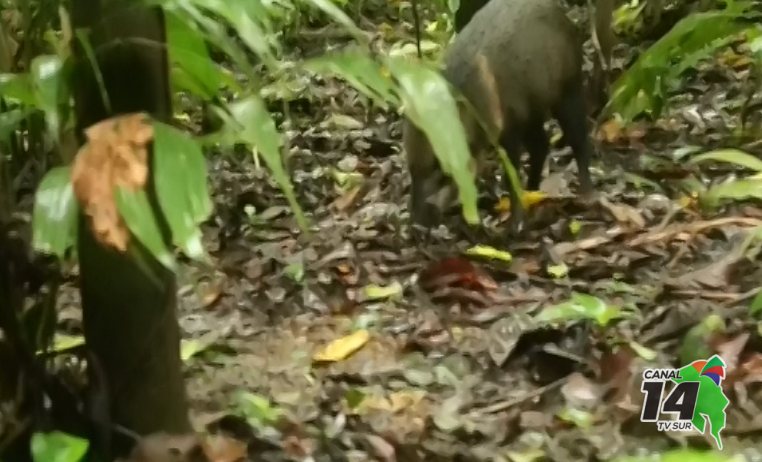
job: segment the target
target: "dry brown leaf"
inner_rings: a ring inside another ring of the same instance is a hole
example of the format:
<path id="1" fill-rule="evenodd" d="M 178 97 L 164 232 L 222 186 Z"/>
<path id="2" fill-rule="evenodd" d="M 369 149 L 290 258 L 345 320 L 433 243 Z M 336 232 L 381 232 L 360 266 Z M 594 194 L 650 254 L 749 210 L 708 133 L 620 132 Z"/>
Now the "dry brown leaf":
<path id="1" fill-rule="evenodd" d="M 120 187 L 133 190 L 144 188 L 148 177 L 148 145 L 153 138 L 153 129 L 148 114 L 136 113 L 109 118 L 89 127 L 85 132 L 88 141 L 79 151 L 74 161 L 72 172 L 73 190 L 81 206 L 91 225 L 96 238 L 100 243 L 124 252 L 129 240 L 129 233 L 118 212 L 114 196 L 115 188 Z"/>

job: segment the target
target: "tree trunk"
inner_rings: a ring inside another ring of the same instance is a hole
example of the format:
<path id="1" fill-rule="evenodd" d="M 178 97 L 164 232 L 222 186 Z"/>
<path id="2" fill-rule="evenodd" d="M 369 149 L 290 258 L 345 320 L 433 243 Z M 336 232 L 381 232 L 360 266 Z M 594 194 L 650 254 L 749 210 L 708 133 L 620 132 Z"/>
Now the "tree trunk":
<path id="1" fill-rule="evenodd" d="M 107 398 L 96 411 L 110 416 L 114 423 L 143 435 L 159 431 L 178 433 L 190 430 L 180 355 L 180 332 L 176 317 L 176 276 L 163 267 L 133 237 L 130 247 L 159 280 L 151 279 L 136 263 L 136 257 L 122 254 L 102 246 L 96 241 L 84 218 L 80 217 L 78 248 L 83 315 L 86 344 L 96 359 L 89 365 L 102 372 L 106 385 Z M 96 56 L 110 105 L 104 104 L 100 88 L 84 49 L 79 42 L 75 43 L 76 64 L 73 85 L 80 142 L 84 128 L 114 115 L 143 111 L 162 121 L 168 121 L 172 113 L 168 63 L 163 15 L 160 9 L 140 6 L 142 2 L 126 0 L 74 0 L 72 12 L 73 27 L 91 29 L 90 44 Z M 166 244 L 170 245 L 166 225 L 156 204 L 152 177 L 148 190 L 158 220 L 163 226 Z M 115 447 L 117 454 L 128 448 Z"/>

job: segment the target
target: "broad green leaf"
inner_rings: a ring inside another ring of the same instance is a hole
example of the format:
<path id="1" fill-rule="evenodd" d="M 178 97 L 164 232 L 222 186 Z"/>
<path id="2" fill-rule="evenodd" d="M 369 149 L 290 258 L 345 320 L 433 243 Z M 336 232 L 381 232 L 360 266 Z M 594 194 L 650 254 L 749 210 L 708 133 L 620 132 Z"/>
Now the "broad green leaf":
<path id="1" fill-rule="evenodd" d="M 609 305 L 602 300 L 594 296 L 575 292 L 569 301 L 546 307 L 535 317 L 535 321 L 543 323 L 553 323 L 561 321 L 573 321 L 589 319 L 596 321 L 599 325 L 604 326 L 608 324 L 611 320 L 621 317 L 621 308 Z"/>
<path id="2" fill-rule="evenodd" d="M 382 68 L 368 53 L 358 49 L 352 49 L 323 56 L 306 61 L 303 65 L 305 69 L 321 74 L 338 76 L 344 79 L 356 89 L 373 100 L 380 108 L 387 108 L 389 103 L 398 104 L 398 100 L 394 92 L 394 86 L 392 80 L 384 73 Z"/>
<path id="3" fill-rule="evenodd" d="M 205 99 L 212 99 L 224 84 L 236 83 L 234 79 L 227 76 L 211 58 L 206 45 L 201 34 L 192 28 L 175 14 L 170 13 L 166 15 L 167 33 L 167 39 L 172 69 L 172 82 L 178 89 L 189 91 L 196 95 Z"/>
<path id="4" fill-rule="evenodd" d="M 32 458 L 34 462 L 78 462 L 83 460 L 90 444 L 87 440 L 72 436 L 61 432 L 56 431 L 49 433 L 33 433 L 31 440 L 31 448 Z"/>
<path id="5" fill-rule="evenodd" d="M 279 63 L 272 51 L 278 48 L 277 44 L 271 31 L 267 30 L 266 14 L 251 14 L 252 10 L 250 5 L 246 2 L 222 0 L 185 0 L 180 3 L 188 4 L 193 3 L 195 7 L 209 11 L 225 19 L 232 27 L 247 47 L 257 54 L 269 68 L 276 69 Z M 257 12 L 265 13 L 264 8 Z"/>
<path id="6" fill-rule="evenodd" d="M 235 397 L 235 401 L 234 405 L 237 411 L 245 417 L 249 424 L 258 429 L 273 423 L 277 420 L 282 413 L 280 408 L 272 405 L 268 399 L 262 396 L 248 392 L 238 392 Z"/>
<path id="7" fill-rule="evenodd" d="M 204 157 L 199 145 L 187 135 L 168 125 L 154 121 L 154 142 L 153 171 L 158 201 L 171 230 L 172 242 L 183 250 L 190 258 L 203 259 L 204 253 L 199 225 L 208 218 L 212 211 L 212 207 L 207 182 L 208 176 Z"/>
<path id="8" fill-rule="evenodd" d="M 162 265 L 171 270 L 175 270 L 176 262 L 171 252 L 167 249 L 151 206 L 145 191 L 141 190 L 133 192 L 120 187 L 116 189 L 115 198 L 119 212 L 131 232 Z"/>
<path id="9" fill-rule="evenodd" d="M 178 20 L 186 23 L 189 27 L 198 29 L 200 34 L 209 42 L 224 52 L 231 58 L 238 69 L 252 78 L 256 75 L 254 67 L 250 63 L 246 55 L 243 51 L 228 34 L 224 23 L 206 15 L 189 0 L 151 0 L 162 6 L 165 10 L 176 16 Z"/>
<path id="10" fill-rule="evenodd" d="M 753 198 L 762 198 L 762 179 L 739 179 L 711 187 L 699 196 L 702 203 L 707 206 L 713 207 L 724 200 L 743 200 Z"/>
<path id="11" fill-rule="evenodd" d="M 708 160 L 731 163 L 759 172 L 762 172 L 762 160 L 752 155 L 737 149 L 719 149 L 698 155 L 692 158 L 689 162 L 696 163 Z"/>
<path id="12" fill-rule="evenodd" d="M 308 224 L 301 208 L 297 201 L 290 179 L 282 163 L 281 152 L 282 138 L 276 127 L 271 115 L 258 95 L 252 94 L 232 103 L 228 107 L 230 115 L 222 111 L 218 111 L 219 117 L 225 121 L 222 137 L 225 143 L 234 144 L 240 142 L 255 146 L 264 159 L 288 201 L 295 214 L 298 224 L 303 231 L 308 232 Z"/>
<path id="13" fill-rule="evenodd" d="M 25 105 L 31 106 L 35 107 L 37 102 L 34 94 L 34 89 L 29 74 L 6 74 L 0 74 L 0 97 L 17 101 Z"/>
<path id="14" fill-rule="evenodd" d="M 64 83 L 61 77 L 61 71 L 63 67 L 63 63 L 59 57 L 54 55 L 42 55 L 35 57 L 32 61 L 30 74 L 33 84 L 36 96 L 38 107 L 43 110 L 50 135 L 55 138 L 58 136 L 60 125 L 59 104 L 62 100 L 63 96 L 61 91 Z"/>
<path id="15" fill-rule="evenodd" d="M 392 58 L 387 60 L 388 67 L 401 86 L 400 91 L 405 107 L 405 116 L 423 131 L 430 142 L 444 172 L 453 177 L 457 186 L 465 220 L 470 224 L 477 224 L 479 220 L 476 201 L 477 192 L 473 175 L 469 167 L 471 157 L 456 102 L 451 93 L 447 82 L 439 72 L 422 64 L 409 61 L 403 58 Z"/>
<path id="16" fill-rule="evenodd" d="M 701 60 L 709 57 L 719 48 L 726 45 L 735 35 L 749 29 L 748 22 L 740 21 L 752 5 L 752 2 L 734 2 L 725 9 L 691 14 L 680 21 L 666 34 L 641 55 L 635 63 L 617 79 L 612 86 L 612 97 L 604 111 L 609 114 L 614 111 L 620 113 L 625 121 L 629 121 L 641 113 L 648 112 L 659 115 L 667 89 L 679 83 L 678 77 L 684 71 L 693 66 Z"/>
<path id="17" fill-rule="evenodd" d="M 71 167 L 55 167 L 45 175 L 36 192 L 32 223 L 33 229 L 32 247 L 38 252 L 52 254 L 61 259 L 65 258 L 66 251 L 75 243 L 78 229 L 78 205 L 75 199 L 70 179 Z"/>

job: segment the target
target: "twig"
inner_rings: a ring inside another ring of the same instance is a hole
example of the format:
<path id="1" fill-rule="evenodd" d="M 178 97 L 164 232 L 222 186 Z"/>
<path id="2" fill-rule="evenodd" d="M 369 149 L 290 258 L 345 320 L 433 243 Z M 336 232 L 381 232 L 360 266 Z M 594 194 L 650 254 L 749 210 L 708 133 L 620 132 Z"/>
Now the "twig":
<path id="1" fill-rule="evenodd" d="M 548 391 L 558 388 L 566 382 L 566 378 L 564 377 L 544 386 L 538 388 L 525 394 L 525 395 L 496 403 L 485 407 L 473 410 L 468 413 L 471 415 L 477 414 L 494 413 L 499 412 L 507 409 L 539 396 Z"/>

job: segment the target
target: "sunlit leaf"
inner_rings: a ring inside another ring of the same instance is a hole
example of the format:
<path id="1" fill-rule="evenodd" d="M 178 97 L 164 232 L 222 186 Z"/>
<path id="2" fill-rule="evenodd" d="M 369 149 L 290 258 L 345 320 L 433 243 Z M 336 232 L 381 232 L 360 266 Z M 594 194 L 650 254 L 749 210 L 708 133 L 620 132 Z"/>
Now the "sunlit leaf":
<path id="1" fill-rule="evenodd" d="M 731 163 L 759 172 L 762 172 L 762 160 L 748 153 L 735 149 L 718 149 L 693 157 L 689 162 L 696 163 L 703 162 L 708 160 Z"/>
<path id="2" fill-rule="evenodd" d="M 64 97 L 62 93 L 64 83 L 61 74 L 63 63 L 59 57 L 54 55 L 42 55 L 35 57 L 32 61 L 30 75 L 35 92 L 38 107 L 44 111 L 49 133 L 54 137 L 58 136 L 60 125 L 59 104 Z"/>
<path id="3" fill-rule="evenodd" d="M 508 262 L 512 261 L 512 257 L 511 253 L 507 251 L 499 250 L 493 247 L 484 245 L 476 245 L 466 250 L 467 255 L 484 257 L 486 258 Z"/>
<path id="4" fill-rule="evenodd" d="M 601 299 L 591 295 L 579 293 L 573 293 L 570 301 L 546 307 L 535 317 L 536 322 L 549 323 L 553 323 L 561 321 L 572 321 L 589 319 L 595 321 L 600 325 L 605 326 L 611 321 L 621 316 L 621 308 L 616 306 L 609 305 Z"/>
<path id="5" fill-rule="evenodd" d="M 715 206 L 720 202 L 724 200 L 743 200 L 753 198 L 757 199 L 762 198 L 762 180 L 758 179 L 740 179 L 713 186 L 699 196 L 702 204 L 712 207 Z"/>
<path id="6" fill-rule="evenodd" d="M 265 426 L 276 422 L 279 417 L 282 413 L 281 409 L 276 406 L 273 406 L 267 398 L 250 392 L 238 392 L 235 397 L 234 403 L 236 410 L 246 418 L 249 424 L 256 428 L 260 429 Z"/>
<path id="7" fill-rule="evenodd" d="M 157 222 L 145 191 L 141 190 L 133 192 L 122 188 L 116 188 L 115 198 L 119 212 L 131 232 L 161 264 L 173 271 L 176 265 L 174 257 L 165 244 Z"/>
<path id="8" fill-rule="evenodd" d="M 561 262 L 560 264 L 554 265 L 548 265 L 547 270 L 548 274 L 557 279 L 565 277 L 568 275 L 569 268 L 565 263 Z"/>
<path id="9" fill-rule="evenodd" d="M 457 186 L 465 220 L 470 224 L 477 224 L 479 220 L 476 201 L 477 195 L 473 174 L 469 167 L 471 158 L 465 134 L 460 119 L 455 99 L 450 92 L 449 85 L 442 75 L 433 68 L 401 58 L 389 58 L 387 62 L 390 70 L 400 85 L 406 116 L 425 133 L 430 142 L 444 172 L 453 177 Z"/>
<path id="10" fill-rule="evenodd" d="M 172 232 L 172 241 L 190 257 L 196 259 L 202 259 L 204 255 L 199 225 L 208 218 L 212 211 L 212 207 L 207 182 L 208 176 L 204 157 L 199 145 L 185 134 L 174 128 L 158 122 L 154 122 L 154 154 L 153 159 L 156 190 L 159 204 Z"/>
<path id="11" fill-rule="evenodd" d="M 31 448 L 32 458 L 34 462 L 78 462 L 82 460 L 87 452 L 89 445 L 87 440 L 76 437 L 60 432 L 55 431 L 50 433 L 33 433 L 31 440 Z"/>
<path id="12" fill-rule="evenodd" d="M 78 205 L 74 195 L 70 179 L 71 170 L 69 166 L 52 168 L 44 177 L 35 194 L 35 202 L 32 220 L 33 233 L 32 246 L 37 252 L 52 254 L 63 260 L 67 250 L 75 244 L 78 227 Z"/>
<path id="13" fill-rule="evenodd" d="M 181 359 L 184 363 L 194 356 L 204 351 L 214 344 L 214 343 L 219 337 L 219 332 L 215 331 L 212 331 L 199 338 L 189 339 L 182 339 L 180 345 L 180 353 Z"/>
<path id="14" fill-rule="evenodd" d="M 400 283 L 395 280 L 391 285 L 383 286 L 372 284 L 368 285 L 363 288 L 363 297 L 365 301 L 386 299 L 398 296 L 402 293 L 403 289 Z"/>
<path id="15" fill-rule="evenodd" d="M 34 93 L 33 85 L 31 80 L 29 74 L 13 74 L 5 73 L 0 75 L 0 97 L 5 99 L 14 100 L 20 103 L 30 106 L 36 106 L 36 99 Z"/>
<path id="16" fill-rule="evenodd" d="M 351 334 L 333 341 L 324 348 L 313 355 L 313 361 L 332 362 L 343 360 L 366 344 L 369 340 L 370 336 L 367 330 L 362 329 L 356 331 Z"/>
<path id="17" fill-rule="evenodd" d="M 84 337 L 80 335 L 74 336 L 58 333 L 56 333 L 53 339 L 53 343 L 52 347 L 47 351 L 52 352 L 60 352 L 68 350 L 85 344 L 85 341 Z M 43 351 L 41 350 L 36 353 L 40 355 Z"/>

